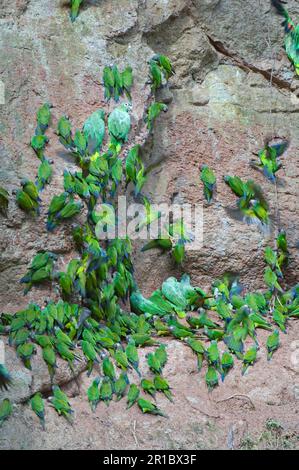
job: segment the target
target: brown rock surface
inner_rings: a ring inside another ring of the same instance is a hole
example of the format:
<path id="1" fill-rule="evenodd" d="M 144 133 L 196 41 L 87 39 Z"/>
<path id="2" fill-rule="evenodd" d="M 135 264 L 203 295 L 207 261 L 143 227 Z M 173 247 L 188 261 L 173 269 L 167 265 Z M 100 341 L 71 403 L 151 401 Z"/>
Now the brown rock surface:
<path id="1" fill-rule="evenodd" d="M 74 25 L 69 20 L 67 7 L 62 1 L 14 0 L 0 6 L 0 78 L 5 86 L 5 105 L 1 105 L 0 128 L 1 184 L 11 190 L 17 187 L 21 178 L 35 174 L 39 162 L 28 145 L 35 126 L 35 111 L 44 100 L 53 103 L 54 125 L 61 114 L 68 114 L 76 127 L 80 127 L 90 112 L 104 105 L 100 74 L 104 66 L 116 60 L 118 64 L 131 63 L 136 79 L 133 94 L 133 135 L 143 144 L 142 111 L 149 97 L 149 89 L 143 87 L 147 74 L 147 61 L 155 51 L 169 55 L 176 69 L 170 92 L 161 94 L 161 98 L 169 103 L 169 111 L 159 118 L 154 141 L 149 140 L 143 148 L 146 166 L 153 165 L 146 189 L 154 202 L 204 203 L 204 236 L 202 249 L 189 252 L 183 267 L 195 283 L 207 288 L 212 279 L 229 269 L 239 272 L 245 287 L 261 287 L 263 268 L 262 252 L 267 242 L 258 230 L 230 219 L 224 208 L 234 204 L 235 198 L 223 182 L 223 174 L 236 174 L 245 178 L 254 177 L 263 187 L 271 205 L 271 213 L 275 213 L 275 188 L 247 164 L 261 146 L 266 135 L 290 137 L 291 145 L 283 159 L 284 167 L 279 174 L 278 195 L 280 215 L 292 247 L 298 242 L 299 100 L 297 96 L 298 82 L 281 46 L 283 34 L 279 19 L 269 7 L 268 2 L 235 0 L 152 1 L 114 0 L 86 3 Z M 90 413 L 84 392 L 91 381 L 83 373 L 80 393 L 71 385 L 69 391 L 76 414 L 73 429 L 47 405 L 47 433 L 41 433 L 37 419 L 22 402 L 34 391 L 49 387 L 48 377 L 38 358 L 34 358 L 35 377 L 17 362 L 12 350 L 7 356 L 19 385 L 12 392 L 17 403 L 14 416 L 1 427 L 0 448 L 186 448 L 228 448 L 228 436 L 235 435 L 233 446 L 237 448 L 243 436 L 262 429 L 267 418 L 279 419 L 286 430 L 298 432 L 299 386 L 296 345 L 298 338 L 298 323 L 292 321 L 280 351 L 267 366 L 264 353 L 254 368 L 243 379 L 236 368 L 222 385 L 209 396 L 203 381 L 195 372 L 195 360 L 187 349 L 177 342 L 170 342 L 167 374 L 176 396 L 175 407 L 159 396 L 158 402 L 170 416 L 169 420 L 144 416 L 136 409 L 125 411 L 124 400 L 107 407 L 100 405 L 95 415 Z M 44 296 L 57 295 L 46 288 L 32 291 L 25 299 L 18 280 L 25 272 L 29 261 L 38 249 L 50 249 L 62 255 L 61 263 L 66 262 L 72 251 L 67 225 L 49 236 L 42 221 L 37 224 L 25 217 L 11 198 L 8 219 L 0 218 L 0 310 L 15 312 L 32 300 L 42 303 Z M 167 255 L 151 252 L 141 256 L 136 251 L 137 275 L 144 293 L 148 294 L 170 275 L 180 274 Z M 63 150 L 52 132 L 46 154 L 54 160 L 54 179 L 43 194 L 42 217 L 53 194 L 61 190 L 62 170 L 72 162 Z M 205 205 L 199 179 L 199 166 L 207 162 L 217 174 L 217 196 L 212 206 Z M 289 275 L 290 282 L 298 281 L 298 250 L 292 248 Z M 299 11 L 297 1 L 288 0 L 289 11 L 299 20 Z M 71 379 L 69 371 L 63 368 L 59 381 L 64 384 Z M 254 410 L 247 397 L 218 401 L 237 394 L 245 394 L 253 401 Z"/>

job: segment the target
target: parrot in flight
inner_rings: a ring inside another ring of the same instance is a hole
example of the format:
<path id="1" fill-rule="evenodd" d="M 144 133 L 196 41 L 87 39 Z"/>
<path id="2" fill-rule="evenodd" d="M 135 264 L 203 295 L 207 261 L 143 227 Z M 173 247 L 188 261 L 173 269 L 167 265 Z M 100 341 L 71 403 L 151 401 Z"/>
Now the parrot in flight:
<path id="1" fill-rule="evenodd" d="M 273 184 L 276 179 L 276 173 L 282 167 L 282 163 L 278 158 L 285 152 L 289 145 L 288 141 L 285 140 L 278 143 L 271 145 L 266 141 L 264 148 L 258 152 L 259 163 L 253 160 L 250 162 L 253 167 L 262 169 L 265 177 L 269 179 Z"/>
<path id="2" fill-rule="evenodd" d="M 284 18 L 282 25 L 284 27 L 285 33 L 284 46 L 288 57 L 291 62 L 294 66 L 297 75 L 299 75 L 299 24 L 295 26 L 287 10 L 283 5 L 283 4 L 287 3 L 281 0 L 271 0 L 272 5 L 275 7 L 277 13 Z"/>
<path id="3" fill-rule="evenodd" d="M 261 189 L 253 180 L 249 180 L 245 183 L 238 177 L 225 176 L 224 181 L 239 198 L 237 202 L 237 208 L 226 208 L 227 213 L 233 218 L 237 220 L 241 220 L 249 224 L 256 224 L 264 232 L 271 230 L 271 222 L 269 214 L 269 207 Z"/>

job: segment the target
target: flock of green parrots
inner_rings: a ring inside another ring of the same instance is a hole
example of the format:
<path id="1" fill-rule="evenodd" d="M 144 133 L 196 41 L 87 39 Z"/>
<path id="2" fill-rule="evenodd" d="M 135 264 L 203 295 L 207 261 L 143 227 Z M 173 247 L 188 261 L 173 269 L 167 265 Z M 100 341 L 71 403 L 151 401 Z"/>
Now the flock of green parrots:
<path id="1" fill-rule="evenodd" d="M 157 392 L 163 394 L 173 403 L 174 398 L 169 384 L 163 373 L 167 358 L 167 349 L 161 338 L 172 337 L 187 344 L 196 357 L 198 372 L 206 363 L 205 380 L 209 391 L 219 384 L 219 377 L 223 382 L 236 360 L 242 361 L 242 375 L 258 360 L 259 345 L 256 330 L 260 328 L 269 330 L 266 346 L 269 361 L 280 344 L 280 331 L 286 333 L 289 319 L 299 317 L 299 285 L 287 290 L 283 287 L 283 273 L 288 264 L 289 254 L 285 232 L 281 230 L 277 236 L 275 249 L 267 247 L 264 254 L 266 266 L 264 276 L 265 292 L 244 292 L 239 280 L 229 273 L 214 282 L 209 293 L 191 285 L 188 275 L 183 275 L 180 281 L 171 276 L 148 299 L 144 298 L 136 284 L 131 256 L 132 248 L 130 238 L 107 240 L 100 243 L 96 235 L 97 228 L 109 225 L 109 220 L 95 210 L 98 200 L 114 207 L 117 191 L 123 183 L 134 185 L 134 197 L 142 197 L 147 214 L 137 230 L 147 227 L 162 215 L 153 210 L 149 200 L 141 192 L 146 179 L 146 172 L 141 158 L 139 145 L 133 145 L 125 155 L 125 161 L 120 155 L 131 130 L 131 91 L 133 84 L 132 68 L 126 67 L 121 73 L 114 64 L 103 70 L 104 99 L 117 101 L 125 95 L 129 101 L 116 107 L 106 119 L 104 110 L 97 110 L 86 120 L 81 130 L 73 131 L 69 118 L 64 116 L 58 120 L 57 134 L 61 143 L 72 155 L 79 168 L 75 173 L 65 169 L 63 177 L 64 191 L 50 202 L 47 217 L 47 230 L 52 231 L 61 223 L 81 213 L 86 222 L 72 225 L 72 238 L 80 256 L 71 260 L 64 271 L 56 271 L 57 254 L 45 251 L 37 253 L 20 282 L 25 285 L 25 294 L 34 286 L 47 282 L 56 282 L 62 299 L 57 302 L 47 301 L 44 307 L 33 304 L 15 314 L 2 313 L 0 317 L 0 335 L 6 335 L 26 367 L 31 370 L 31 360 L 39 347 L 42 352 L 42 357 L 48 368 L 52 386 L 52 396 L 47 399 L 56 412 L 72 422 L 73 411 L 67 396 L 54 381 L 58 357 L 67 362 L 76 380 L 76 363 L 83 363 L 88 375 L 94 374 L 86 395 L 93 412 L 102 401 L 108 406 L 114 397 L 117 401 L 125 397 L 129 408 L 136 404 L 142 412 L 167 417 L 155 404 Z M 52 177 L 52 162 L 44 156 L 48 139 L 46 132 L 51 123 L 51 105 L 46 103 L 37 111 L 37 126 L 30 144 L 40 161 L 36 182 L 22 179 L 21 188 L 16 193 L 16 202 L 22 210 L 35 216 L 39 214 L 41 193 Z M 237 197 L 237 208 L 228 210 L 231 215 L 248 223 L 255 223 L 263 229 L 270 226 L 269 207 L 260 187 L 252 180 L 245 182 L 236 176 L 225 176 L 224 180 Z M 143 251 L 155 248 L 170 252 L 175 262 L 181 264 L 185 255 L 185 246 L 190 240 L 182 220 L 178 220 L 165 227 L 166 234 L 162 239 L 152 240 L 143 247 Z M 260 169 L 271 182 L 275 182 L 277 172 L 281 167 L 280 159 L 289 144 L 283 141 L 272 145 L 268 141 L 251 166 Z M 168 57 L 156 54 L 149 62 L 149 76 L 153 95 L 175 73 Z M 212 169 L 203 164 L 200 176 L 206 200 L 211 204 L 216 187 L 216 178 Z M 271 1 L 285 18 L 287 52 L 296 67 L 296 59 L 290 45 L 295 29 L 286 11 L 278 0 Z M 148 131 L 152 132 L 154 121 L 162 111 L 167 111 L 166 105 L 153 100 L 144 116 Z M 39 391 L 30 398 L 30 405 L 45 430 L 45 399 Z M 12 377 L 4 365 L 0 363 L 0 391 L 14 386 Z M 148 347 L 152 350 L 146 355 L 148 372 L 144 377 L 139 370 L 139 348 Z M 0 404 L 0 424 L 12 414 L 13 406 L 6 397 Z M 10 193 L 0 187 L 0 211 L 3 216 L 7 215 Z M 72 20 L 78 15 L 81 1 L 72 1 Z M 102 153 L 107 125 L 109 137 L 106 151 Z"/>

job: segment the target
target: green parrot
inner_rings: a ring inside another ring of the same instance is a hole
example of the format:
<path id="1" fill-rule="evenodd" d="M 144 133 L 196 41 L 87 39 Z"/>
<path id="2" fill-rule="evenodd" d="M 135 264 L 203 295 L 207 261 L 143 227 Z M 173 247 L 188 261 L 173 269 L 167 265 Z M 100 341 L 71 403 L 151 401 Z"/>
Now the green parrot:
<path id="1" fill-rule="evenodd" d="M 123 93 L 123 87 L 122 76 L 119 71 L 117 65 L 114 64 L 112 67 L 112 71 L 114 76 L 114 99 L 117 103 L 119 100 L 120 95 Z"/>
<path id="2" fill-rule="evenodd" d="M 18 205 L 23 211 L 34 214 L 39 214 L 39 203 L 35 200 L 32 199 L 26 192 L 22 190 L 18 190 L 16 193 L 16 201 Z"/>
<path id="3" fill-rule="evenodd" d="M 279 285 L 276 273 L 268 266 L 267 266 L 265 270 L 264 276 L 264 280 L 265 284 L 269 287 L 271 292 L 272 292 L 276 289 L 281 292 L 283 291 L 280 285 Z"/>
<path id="4" fill-rule="evenodd" d="M 123 89 L 128 99 L 131 101 L 131 89 L 133 85 L 133 77 L 132 68 L 129 66 L 128 66 L 121 72 L 121 76 Z"/>
<path id="5" fill-rule="evenodd" d="M 200 341 L 190 337 L 185 339 L 186 344 L 191 348 L 194 353 L 199 354 L 205 354 L 206 352 L 206 351 L 201 341 Z"/>
<path id="6" fill-rule="evenodd" d="M 214 387 L 218 386 L 219 383 L 218 376 L 217 372 L 215 368 L 211 366 L 209 366 L 207 371 L 206 374 L 205 379 L 209 392 L 213 390 L 214 388 Z"/>
<path id="7" fill-rule="evenodd" d="M 4 364 L 0 364 L 0 391 L 3 390 L 8 390 L 8 387 L 12 384 L 12 380 L 10 375 L 7 369 Z"/>
<path id="8" fill-rule="evenodd" d="M 71 417 L 73 413 L 73 411 L 69 402 L 68 399 L 67 395 L 58 387 L 60 386 L 53 386 L 53 396 L 48 398 L 52 407 L 54 407 L 54 408 L 59 415 L 63 415 L 67 420 L 71 420 Z"/>
<path id="9" fill-rule="evenodd" d="M 127 142 L 131 126 L 130 112 L 133 107 L 128 103 L 124 103 L 116 108 L 112 111 L 108 118 L 108 127 L 109 133 L 113 142 L 117 143 Z"/>
<path id="10" fill-rule="evenodd" d="M 244 375 L 247 370 L 249 366 L 253 365 L 255 363 L 257 356 L 257 348 L 258 347 L 254 346 L 250 348 L 244 353 L 243 360 L 242 375 Z"/>
<path id="11" fill-rule="evenodd" d="M 54 331 L 55 331 L 55 335 L 58 341 L 63 343 L 67 345 L 70 349 L 74 349 L 74 345 L 72 341 L 67 334 L 62 331 L 58 326 L 55 326 Z"/>
<path id="12" fill-rule="evenodd" d="M 136 174 L 135 189 L 134 193 L 137 197 L 140 193 L 144 185 L 147 180 L 147 176 L 145 174 L 145 168 L 142 162 L 141 161 L 139 170 Z"/>
<path id="13" fill-rule="evenodd" d="M 280 343 L 279 338 L 279 332 L 280 331 L 276 330 L 271 334 L 269 335 L 266 342 L 267 352 L 267 356 L 268 362 L 272 357 L 273 353 L 278 349 Z"/>
<path id="14" fill-rule="evenodd" d="M 6 398 L 0 404 L 0 427 L 7 418 L 12 414 L 13 410 L 12 404 L 11 404 L 10 400 Z"/>
<path id="15" fill-rule="evenodd" d="M 156 389 L 153 381 L 148 379 L 142 379 L 140 384 L 143 391 L 149 394 L 154 397 L 155 397 Z"/>
<path id="16" fill-rule="evenodd" d="M 0 213 L 5 216 L 7 216 L 7 212 L 9 201 L 9 194 L 6 189 L 0 186 Z"/>
<path id="17" fill-rule="evenodd" d="M 84 158 L 86 153 L 87 145 L 87 141 L 86 137 L 80 130 L 76 130 L 74 137 L 73 142 L 75 149 L 75 153 L 79 154 L 79 164 L 82 168 L 84 165 Z"/>
<path id="18" fill-rule="evenodd" d="M 143 201 L 145 210 L 145 215 L 141 221 L 136 225 L 135 230 L 136 232 L 140 232 L 144 227 L 149 228 L 152 223 L 160 218 L 162 214 L 161 211 L 154 210 L 148 199 L 145 197 L 143 197 Z"/>
<path id="19" fill-rule="evenodd" d="M 32 148 L 36 154 L 39 159 L 42 160 L 44 157 L 44 150 L 46 146 L 46 145 L 49 141 L 48 137 L 46 135 L 42 134 L 37 134 L 39 135 L 34 135 L 31 139 L 30 144 Z"/>
<path id="20" fill-rule="evenodd" d="M 71 149 L 73 145 L 72 136 L 72 125 L 68 117 L 66 116 L 62 116 L 59 120 L 57 126 L 57 134 L 59 137 L 59 139 L 63 146 L 68 149 Z"/>
<path id="21" fill-rule="evenodd" d="M 54 229 L 61 220 L 66 220 L 75 216 L 81 212 L 83 205 L 81 201 L 76 201 L 71 197 L 68 202 L 64 205 L 62 209 L 54 215 L 54 213 L 51 217 L 48 217 L 47 226 L 48 231 L 53 231 Z"/>
<path id="22" fill-rule="evenodd" d="M 216 182 L 216 178 L 214 173 L 212 169 L 210 169 L 207 165 L 203 165 L 201 168 L 201 174 L 200 178 L 204 186 L 204 195 L 208 203 L 210 203 L 213 197 L 213 195 L 215 188 Z"/>
<path id="23" fill-rule="evenodd" d="M 59 272 L 58 275 L 59 283 L 61 290 L 63 298 L 69 298 L 72 293 L 74 288 L 73 283 L 73 281 L 71 277 L 68 273 L 63 272 Z"/>
<path id="24" fill-rule="evenodd" d="M 187 321 L 192 327 L 199 328 L 207 327 L 210 328 L 215 328 L 219 327 L 219 325 L 209 318 L 207 313 L 204 309 L 200 309 L 200 315 L 196 317 L 187 316 Z"/>
<path id="25" fill-rule="evenodd" d="M 156 390 L 161 392 L 172 402 L 173 402 L 173 398 L 168 381 L 166 379 L 159 375 L 155 375 L 154 380 L 154 385 Z"/>
<path id="26" fill-rule="evenodd" d="M 132 369 L 131 365 L 130 365 L 127 357 L 126 352 L 120 349 L 117 349 L 112 355 L 118 367 L 125 371 L 129 368 L 130 369 Z"/>
<path id="27" fill-rule="evenodd" d="M 78 17 L 81 4 L 84 1 L 82 0 L 70 0 L 71 11 L 70 14 L 71 21 L 74 22 L 76 19 Z"/>
<path id="28" fill-rule="evenodd" d="M 51 121 L 51 111 L 52 105 L 49 103 L 44 103 L 38 110 L 36 115 L 37 123 L 37 127 L 35 131 L 36 136 L 44 134 L 47 129 L 48 128 Z"/>
<path id="29" fill-rule="evenodd" d="M 217 340 L 217 341 L 222 339 L 225 333 L 223 330 L 217 329 L 212 329 L 205 326 L 203 334 L 207 336 L 210 340 Z"/>
<path id="30" fill-rule="evenodd" d="M 163 75 L 160 67 L 157 63 L 156 61 L 152 60 L 149 63 L 149 71 L 151 86 L 152 92 L 155 93 L 163 84 Z"/>
<path id="31" fill-rule="evenodd" d="M 130 385 L 129 390 L 127 396 L 127 409 L 131 408 L 136 402 L 140 395 L 140 390 L 137 385 L 133 383 L 133 384 Z"/>
<path id="32" fill-rule="evenodd" d="M 125 165 L 126 176 L 126 180 L 127 184 L 130 182 L 136 183 L 137 168 L 141 163 L 140 154 L 139 156 L 140 149 L 140 145 L 136 145 L 131 148 L 126 156 Z"/>
<path id="33" fill-rule="evenodd" d="M 222 371 L 221 376 L 222 382 L 223 382 L 230 369 L 232 368 L 234 364 L 234 360 L 232 355 L 228 352 L 226 351 L 222 354 L 221 361 L 221 369 Z"/>
<path id="34" fill-rule="evenodd" d="M 116 401 L 118 401 L 125 395 L 127 387 L 129 383 L 129 381 L 128 377 L 126 373 L 122 372 L 117 380 L 115 381 L 114 386 L 114 391 L 116 395 Z"/>
<path id="35" fill-rule="evenodd" d="M 89 401 L 92 411 L 95 412 L 97 405 L 100 400 L 100 394 L 99 385 L 101 380 L 100 377 L 97 377 L 92 383 L 88 389 L 87 392 L 88 401 Z"/>
<path id="36" fill-rule="evenodd" d="M 45 410 L 44 401 L 40 392 L 38 392 L 32 397 L 30 401 L 31 407 L 35 414 L 37 415 L 40 420 L 43 430 L 45 430 Z"/>
<path id="37" fill-rule="evenodd" d="M 164 251 L 169 251 L 171 250 L 173 246 L 172 241 L 168 238 L 164 238 L 162 239 L 158 239 L 152 240 L 142 247 L 141 251 L 143 252 L 151 249 L 158 248 L 162 249 Z"/>
<path id="38" fill-rule="evenodd" d="M 105 66 L 103 70 L 103 78 L 104 92 L 104 96 L 107 101 L 109 101 L 114 94 L 115 80 L 114 74 L 111 66 Z"/>
<path id="39" fill-rule="evenodd" d="M 239 196 L 237 203 L 237 209 L 234 209 L 226 207 L 226 210 L 231 217 L 237 220 L 241 220 L 249 224 L 256 224 L 264 231 L 269 231 L 270 226 L 269 207 L 260 187 L 250 179 L 245 183 L 237 177 L 224 176 L 225 182 L 229 185 L 234 193 Z"/>
<path id="40" fill-rule="evenodd" d="M 105 356 L 102 363 L 103 372 L 104 376 L 110 378 L 114 383 L 116 379 L 116 375 L 114 366 L 108 356 Z"/>
<path id="41" fill-rule="evenodd" d="M 127 358 L 129 362 L 135 370 L 139 376 L 140 378 L 141 376 L 141 374 L 138 367 L 139 365 L 139 359 L 138 352 L 137 348 L 133 339 L 130 339 L 125 349 L 125 352 L 127 356 Z"/>
<path id="42" fill-rule="evenodd" d="M 147 111 L 145 118 L 145 121 L 147 125 L 148 130 L 151 131 L 153 130 L 153 126 L 156 119 L 160 114 L 163 110 L 163 112 L 167 112 L 168 108 L 166 104 L 159 102 L 154 101 L 148 108 Z"/>
<path id="43" fill-rule="evenodd" d="M 37 179 L 37 184 L 36 184 L 38 191 L 42 190 L 45 186 L 45 185 L 50 183 L 52 176 L 53 172 L 50 161 L 48 159 L 44 158 L 43 159 L 40 165 L 39 164 Z"/>
<path id="44" fill-rule="evenodd" d="M 22 328 L 15 333 L 13 334 L 13 338 L 11 334 L 9 340 L 10 344 L 14 343 L 16 347 L 24 343 L 29 339 L 30 335 L 30 331 L 26 328 Z"/>
<path id="45" fill-rule="evenodd" d="M 27 179 L 24 179 L 20 181 L 24 192 L 34 201 L 37 203 L 41 201 L 40 200 L 37 187 L 33 182 Z"/>
<path id="46" fill-rule="evenodd" d="M 282 332 L 286 333 L 286 324 L 287 318 L 281 311 L 281 307 L 278 303 L 278 306 L 273 308 L 272 316 L 274 321 L 280 329 Z"/>
<path id="47" fill-rule="evenodd" d="M 146 334 L 135 333 L 131 335 L 131 337 L 134 341 L 136 346 L 138 347 L 151 346 L 157 345 L 157 343 L 153 338 L 152 340 L 151 336 L 152 335 Z"/>
<path id="48" fill-rule="evenodd" d="M 182 340 L 189 337 L 194 337 L 194 334 L 190 331 L 185 330 L 187 329 L 180 328 L 176 326 L 173 325 L 169 327 L 169 329 L 172 335 L 176 338 L 180 340 Z"/>
<path id="49" fill-rule="evenodd" d="M 289 15 L 287 10 L 284 8 L 283 4 L 284 2 L 280 0 L 271 0 L 272 5 L 274 6 L 276 10 L 279 15 L 284 17 L 283 25 L 285 30 L 285 35 L 284 46 L 288 57 L 291 62 L 294 66 L 297 75 L 299 75 L 299 25 L 295 25 Z"/>
<path id="50" fill-rule="evenodd" d="M 109 404 L 112 398 L 113 392 L 113 387 L 110 379 L 108 378 L 110 377 L 104 377 L 100 387 L 100 400 L 104 401 L 107 407 Z"/>
<path id="51" fill-rule="evenodd" d="M 267 307 L 267 303 L 265 298 L 263 294 L 257 292 L 254 292 L 246 294 L 245 299 L 246 304 L 250 307 L 253 312 L 265 314 L 266 312 Z"/>
<path id="52" fill-rule="evenodd" d="M 229 176 L 224 176 L 224 180 L 227 185 L 229 186 L 236 196 L 242 197 L 244 195 L 245 191 L 245 189 L 244 184 L 240 178 L 236 176 L 233 177 Z"/>
<path id="53" fill-rule="evenodd" d="M 281 229 L 278 234 L 277 239 L 276 238 L 277 249 L 283 252 L 284 253 L 288 253 L 288 246 L 287 242 L 286 233 L 285 231 Z"/>
<path id="54" fill-rule="evenodd" d="M 166 350 L 166 346 L 162 344 L 160 344 L 160 345 L 155 351 L 155 356 L 156 358 L 159 362 L 162 369 L 163 369 L 167 362 L 168 358 L 167 352 Z"/>
<path id="55" fill-rule="evenodd" d="M 57 368 L 56 361 L 56 356 L 55 351 L 52 344 L 46 344 L 46 342 L 44 342 L 45 346 L 42 346 L 42 356 L 47 365 L 50 377 L 52 382 L 54 376 L 56 366 Z M 48 338 L 47 335 L 46 338 Z"/>
<path id="56" fill-rule="evenodd" d="M 105 133 L 105 124 L 104 120 L 105 116 L 105 113 L 101 108 L 90 115 L 86 120 L 83 126 L 83 133 L 85 138 L 87 142 L 88 154 L 92 155 L 96 152 L 100 151 L 104 139 Z"/>
<path id="57" fill-rule="evenodd" d="M 65 360 L 68 361 L 69 366 L 72 371 L 73 372 L 74 372 L 73 363 L 74 360 L 80 360 L 80 357 L 71 351 L 67 345 L 63 342 L 56 340 L 55 343 L 55 347 L 60 356 Z"/>
<path id="58" fill-rule="evenodd" d="M 30 265 L 29 269 L 25 275 L 21 278 L 20 283 L 24 283 L 27 284 L 24 293 L 26 294 L 31 289 L 32 285 L 38 284 L 46 281 L 51 280 L 54 266 L 54 260 L 56 260 L 56 255 L 50 252 L 43 252 L 37 254 L 33 259 Z"/>
<path id="59" fill-rule="evenodd" d="M 19 345 L 17 348 L 17 354 L 22 360 L 26 368 L 30 370 L 32 369 L 30 360 L 36 350 L 36 346 L 32 343 L 26 343 Z"/>
<path id="60" fill-rule="evenodd" d="M 257 328 L 262 328 L 267 330 L 271 330 L 271 326 L 259 313 L 253 312 L 249 314 L 249 319 L 254 323 L 254 327 Z"/>
<path id="61" fill-rule="evenodd" d="M 264 253 L 264 257 L 265 261 L 272 270 L 274 270 L 279 277 L 283 277 L 282 274 L 278 261 L 277 255 L 271 247 L 267 246 L 265 249 Z"/>
<path id="62" fill-rule="evenodd" d="M 209 347 L 206 349 L 206 353 L 207 359 L 209 364 L 217 368 L 218 367 L 219 367 L 220 358 L 220 354 L 218 348 L 218 344 L 216 340 L 212 340 Z"/>
<path id="63" fill-rule="evenodd" d="M 150 370 L 154 373 L 157 374 L 161 374 L 162 372 L 162 368 L 160 362 L 154 353 L 148 353 L 146 356 L 148 365 Z"/>
<path id="64" fill-rule="evenodd" d="M 95 348 L 92 343 L 89 343 L 89 342 L 85 340 L 81 340 L 81 344 L 82 350 L 88 362 L 88 374 L 89 376 L 93 368 L 94 363 L 97 362 L 98 362 L 97 356 L 97 352 Z"/>
<path id="65" fill-rule="evenodd" d="M 288 265 L 289 259 L 288 243 L 287 242 L 286 233 L 284 230 L 280 230 L 277 236 L 276 241 L 277 251 L 278 261 L 278 265 L 280 269 Z"/>
<path id="66" fill-rule="evenodd" d="M 185 244 L 183 240 L 178 240 L 176 244 L 173 247 L 172 252 L 172 256 L 176 264 L 180 265 L 182 264 L 185 257 Z"/>
<path id="67" fill-rule="evenodd" d="M 223 337 L 223 340 L 226 345 L 230 351 L 236 355 L 238 359 L 243 359 L 244 345 L 241 339 L 237 339 L 233 336 L 235 335 L 228 335 Z"/>
<path id="68" fill-rule="evenodd" d="M 53 222 L 56 215 L 66 204 L 69 197 L 69 193 L 65 192 L 57 196 L 56 194 L 52 199 L 50 205 L 48 209 L 48 213 L 47 228 L 48 230 L 52 229 Z"/>
<path id="69" fill-rule="evenodd" d="M 267 141 L 263 149 L 259 151 L 258 155 L 259 159 L 259 162 L 251 161 L 251 165 L 256 168 L 261 168 L 263 171 L 265 177 L 269 179 L 273 184 L 276 179 L 276 174 L 282 166 L 281 162 L 280 162 L 279 158 L 285 151 L 289 145 L 289 141 L 281 141 L 283 142 L 271 145 Z"/>
<path id="70" fill-rule="evenodd" d="M 156 62 L 160 67 L 162 70 L 165 77 L 167 81 L 171 76 L 175 74 L 173 67 L 170 60 L 167 56 L 160 54 L 156 54 L 152 57 L 152 61 Z"/>
<path id="71" fill-rule="evenodd" d="M 159 409 L 156 405 L 149 401 L 143 398 L 139 398 L 137 402 L 138 405 L 142 412 L 143 413 L 147 413 L 155 415 L 159 415 L 163 417 L 168 418 L 168 416 Z"/>

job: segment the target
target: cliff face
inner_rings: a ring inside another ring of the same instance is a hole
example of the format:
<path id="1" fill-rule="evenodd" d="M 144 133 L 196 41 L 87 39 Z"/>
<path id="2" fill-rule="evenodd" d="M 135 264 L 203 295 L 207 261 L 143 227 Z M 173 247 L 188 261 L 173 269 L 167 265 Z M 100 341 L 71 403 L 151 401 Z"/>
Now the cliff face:
<path id="1" fill-rule="evenodd" d="M 228 270 L 239 273 L 245 286 L 261 288 L 264 265 L 262 253 L 265 245 L 274 240 L 274 232 L 266 239 L 257 229 L 231 219 L 224 208 L 235 204 L 235 198 L 223 181 L 226 174 L 255 179 L 263 187 L 274 216 L 277 209 L 275 189 L 261 174 L 250 168 L 249 161 L 262 146 L 265 136 L 290 138 L 290 147 L 283 157 L 283 169 L 279 172 L 278 201 L 281 225 L 286 229 L 291 248 L 298 242 L 298 235 L 299 117 L 298 82 L 282 48 L 283 34 L 279 19 L 270 8 L 268 1 L 220 0 L 171 0 L 157 1 L 103 0 L 85 1 L 76 23 L 71 24 L 68 15 L 68 2 L 32 0 L 12 0 L 0 6 L 0 78 L 5 86 L 5 104 L 1 106 L 0 126 L 1 184 L 11 191 L 17 187 L 21 178 L 34 176 L 39 163 L 28 144 L 35 127 L 35 113 L 40 104 L 46 101 L 53 103 L 54 124 L 61 115 L 67 114 L 78 129 L 90 113 L 99 107 L 112 108 L 105 106 L 101 81 L 103 66 L 113 62 L 132 65 L 135 78 L 133 94 L 133 137 L 143 145 L 143 156 L 146 166 L 154 166 L 144 190 L 155 203 L 203 203 L 203 248 L 188 252 L 183 268 L 197 285 L 207 287 L 213 279 Z M 62 170 L 72 162 L 51 130 L 46 155 L 55 161 L 53 182 L 42 192 L 42 219 L 34 222 L 22 213 L 11 199 L 8 220 L 1 217 L 0 310 L 13 312 L 27 304 L 29 300 L 41 301 L 44 296 L 56 295 L 46 288 L 33 291 L 25 299 L 19 281 L 33 255 L 40 249 L 52 250 L 61 255 L 61 264 L 66 263 L 73 249 L 67 225 L 49 235 L 45 229 L 44 220 L 48 204 L 54 194 L 62 191 Z M 198 409 L 197 418 L 185 426 L 186 440 L 179 438 L 179 416 L 174 415 L 169 426 L 162 427 L 161 436 L 164 447 L 191 445 L 199 434 L 206 433 L 207 438 L 199 439 L 198 445 L 225 446 L 227 428 L 242 416 L 242 407 L 230 418 L 229 410 L 219 430 L 217 444 L 209 434 L 208 421 L 212 419 L 214 404 L 207 416 L 200 413 L 205 409 L 207 396 L 203 386 L 196 392 L 197 382 L 190 386 L 190 392 L 182 386 L 184 374 L 192 372 L 192 357 L 182 359 L 183 352 L 172 345 L 169 371 L 177 385 L 177 398 L 183 397 L 179 408 L 188 410 L 192 404 Z M 155 127 L 154 138 L 146 141 L 142 117 L 143 110 L 150 97 L 149 87 L 144 85 L 147 75 L 147 61 L 156 51 L 170 56 L 176 71 L 169 91 L 162 91 L 160 98 L 169 104 L 169 112 L 161 116 Z M 103 411 L 103 418 L 88 415 L 84 394 L 74 398 L 79 408 L 78 415 L 83 422 L 75 447 L 113 446 L 112 441 L 126 434 L 126 413 L 117 405 L 113 411 Z M 257 407 L 266 407 L 265 417 L 272 415 L 264 396 L 280 396 L 287 381 L 285 417 L 290 415 L 295 398 L 296 369 L 285 369 L 281 377 L 279 371 L 288 364 L 290 353 L 285 338 L 285 354 L 276 362 L 277 390 L 259 391 L 259 368 L 240 385 L 237 370 L 227 391 L 227 396 L 237 391 L 251 394 Z M 180 274 L 168 256 L 153 251 L 141 256 L 136 249 L 136 272 L 144 293 L 148 294 L 171 274 Z M 49 437 L 40 438 L 39 434 L 26 438 L 24 447 L 72 447 L 64 432 L 66 425 L 49 411 L 51 431 Z M 205 204 L 199 178 L 199 167 L 206 162 L 217 174 L 217 191 L 215 202 L 209 206 Z M 34 418 L 22 414 L 21 404 L 17 416 L 20 429 L 13 442 L 19 446 Z M 133 419 L 139 419 L 144 441 L 140 446 L 147 446 L 147 438 L 159 447 L 160 438 L 146 431 L 146 424 L 157 425 L 148 417 L 146 421 L 133 411 Z M 19 393 L 18 400 L 23 401 L 37 387 L 30 373 L 23 373 L 19 364 L 13 364 L 19 374 L 28 375 L 25 389 Z M 298 251 L 293 248 L 288 280 L 298 281 Z M 85 435 L 86 426 L 94 427 L 105 436 L 100 443 L 93 434 Z M 290 0 L 288 4 L 289 11 L 299 22 L 299 8 L 296 1 Z M 9 421 L 3 428 L 8 441 L 14 432 L 14 421 Z M 123 446 L 137 445 L 133 434 L 132 441 L 123 442 Z M 192 402 L 193 392 L 201 397 Z M 295 323 L 291 338 L 296 338 Z M 61 382 L 70 380 L 62 374 Z M 5 440 L 0 447 L 10 447 Z M 292 428 L 292 419 L 286 419 Z"/>

